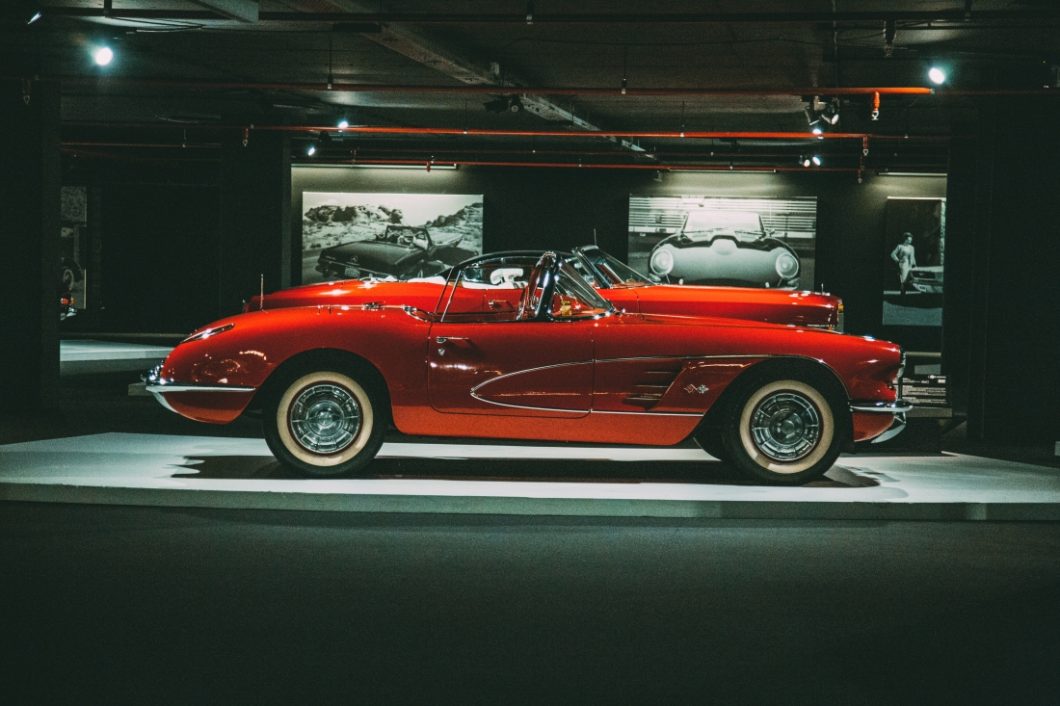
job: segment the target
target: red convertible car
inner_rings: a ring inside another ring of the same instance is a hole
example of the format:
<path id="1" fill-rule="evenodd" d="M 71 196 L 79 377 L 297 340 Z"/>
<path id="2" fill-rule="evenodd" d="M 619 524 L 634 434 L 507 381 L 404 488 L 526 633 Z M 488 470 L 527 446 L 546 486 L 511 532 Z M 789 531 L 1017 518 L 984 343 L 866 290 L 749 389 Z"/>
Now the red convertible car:
<path id="1" fill-rule="evenodd" d="M 437 304 L 430 308 L 376 304 L 315 305 L 249 312 L 218 321 L 191 333 L 147 378 L 148 389 L 164 406 L 190 419 L 226 424 L 251 408 L 261 411 L 267 444 L 281 461 L 310 475 L 329 476 L 362 472 L 377 453 L 389 424 L 409 435 L 660 445 L 673 445 L 693 436 L 713 453 L 762 483 L 801 484 L 824 474 L 847 441 L 892 435 L 902 427 L 908 406 L 898 392 L 904 353 L 895 344 L 827 331 L 721 318 L 625 314 L 599 295 L 568 262 L 550 251 L 542 256 L 523 283 L 520 256 L 485 255 L 451 270 Z"/>
<path id="2" fill-rule="evenodd" d="M 661 284 L 638 272 L 596 246 L 582 246 L 560 256 L 617 308 L 627 312 L 700 316 L 707 315 L 835 329 L 844 306 L 837 296 L 816 292 L 719 286 L 696 286 Z M 408 305 L 433 311 L 444 291 L 445 276 L 402 281 L 386 280 L 346 280 L 295 287 L 248 300 L 243 311 L 321 304 L 362 304 L 367 302 Z M 514 251 L 505 253 L 512 265 L 523 268 L 522 281 L 540 256 L 542 251 Z"/>

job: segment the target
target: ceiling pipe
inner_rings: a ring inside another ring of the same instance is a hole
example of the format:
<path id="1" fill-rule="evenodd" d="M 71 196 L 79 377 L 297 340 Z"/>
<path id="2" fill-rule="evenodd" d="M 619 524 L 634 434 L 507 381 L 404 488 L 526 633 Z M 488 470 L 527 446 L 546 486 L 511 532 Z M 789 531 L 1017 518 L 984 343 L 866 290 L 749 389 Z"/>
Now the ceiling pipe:
<path id="1" fill-rule="evenodd" d="M 421 166 L 426 170 L 431 168 L 455 166 L 498 167 L 567 168 L 576 169 L 662 171 L 740 171 L 763 172 L 797 171 L 804 172 L 810 171 L 798 165 L 790 166 L 755 165 L 681 164 L 606 163 L 555 162 L 488 160 L 449 160 L 361 159 L 337 160 L 296 160 L 295 163 L 302 166 L 325 165 L 394 166 Z M 858 171 L 858 167 L 816 167 L 811 171 L 852 173 Z"/>
<path id="2" fill-rule="evenodd" d="M 1044 7 L 1016 10 L 970 10 L 961 9 L 905 10 L 883 9 L 859 11 L 717 12 L 566 13 L 533 13 L 533 24 L 588 24 L 625 24 L 648 25 L 683 24 L 744 23 L 774 24 L 909 21 L 949 21 L 1046 20 L 1060 17 L 1060 8 Z M 497 13 L 332 12 L 262 11 L 258 13 L 258 23 L 348 23 L 366 28 L 361 31 L 371 31 L 369 25 L 401 23 L 418 24 L 527 24 L 527 12 Z M 118 10 L 92 7 L 48 7 L 49 17 L 133 19 L 163 19 L 193 21 L 217 21 L 225 19 L 220 13 L 208 11 L 126 8 Z"/>
<path id="3" fill-rule="evenodd" d="M 371 126 L 351 126 L 344 128 L 332 126 L 316 126 L 254 125 L 251 130 L 302 133 L 368 134 L 389 135 L 440 136 L 533 137 L 564 138 L 605 138 L 658 139 L 732 139 L 755 140 L 896 140 L 948 140 L 949 136 L 886 135 L 871 133 L 825 133 L 818 135 L 808 132 L 755 131 L 702 131 L 694 130 L 672 131 L 644 131 L 604 130 L 589 132 L 580 132 L 564 130 L 526 130 L 470 128 Z"/>
<path id="4" fill-rule="evenodd" d="M 740 97 L 825 95 L 829 96 L 892 95 L 916 96 L 959 93 L 950 89 L 942 90 L 924 86 L 852 87 L 729 88 L 630 87 L 598 86 L 524 86 L 473 84 L 431 85 L 414 84 L 389 85 L 332 82 L 286 82 L 210 81 L 197 80 L 121 77 L 56 76 L 48 78 L 68 84 L 88 84 L 103 88 L 109 84 L 153 88 L 177 88 L 231 90 L 287 90 L 360 93 L 453 94 L 489 95 L 517 94 L 522 95 L 608 96 L 691 97 L 697 96 Z M 1044 93 L 1043 88 L 1019 92 Z"/>

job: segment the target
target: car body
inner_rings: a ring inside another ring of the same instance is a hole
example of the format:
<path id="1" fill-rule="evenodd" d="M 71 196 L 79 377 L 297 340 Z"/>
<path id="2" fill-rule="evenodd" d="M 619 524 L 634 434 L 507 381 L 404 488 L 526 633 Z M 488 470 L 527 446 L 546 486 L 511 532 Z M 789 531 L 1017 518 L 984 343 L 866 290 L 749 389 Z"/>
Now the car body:
<path id="1" fill-rule="evenodd" d="M 841 299 L 829 294 L 795 290 L 780 290 L 733 287 L 662 284 L 636 271 L 596 246 L 581 246 L 561 255 L 605 298 L 629 313 L 716 316 L 835 329 L 839 326 L 843 307 Z M 414 278 L 408 281 L 366 280 L 347 280 L 294 287 L 268 294 L 263 300 L 256 295 L 247 302 L 243 311 L 321 304 L 362 304 L 368 302 L 408 305 L 433 311 L 444 290 L 445 277 L 436 276 L 432 278 Z M 509 258 L 521 257 L 532 266 L 540 256 L 542 251 L 508 251 Z"/>
<path id="2" fill-rule="evenodd" d="M 467 261 L 449 273 L 440 298 L 430 309 L 374 303 L 300 306 L 249 312 L 217 321 L 192 333 L 147 377 L 148 389 L 167 408 L 193 420 L 227 424 L 248 410 L 260 410 L 268 445 L 282 462 L 311 475 L 326 476 L 361 472 L 376 454 L 389 422 L 404 434 L 491 439 L 670 445 L 695 436 L 709 451 L 762 482 L 791 484 L 807 482 L 827 471 L 846 442 L 884 437 L 900 430 L 908 407 L 897 393 L 904 356 L 895 344 L 815 329 L 729 319 L 623 313 L 599 295 L 565 259 L 549 251 L 528 269 L 523 256 L 487 255 Z"/>
<path id="3" fill-rule="evenodd" d="M 694 210 L 689 212 L 680 232 L 666 238 L 656 244 L 649 256 L 649 266 L 655 275 L 686 284 L 705 284 L 781 288 L 798 288 L 800 262 L 797 254 L 784 242 L 770 236 L 757 213 L 736 211 Z"/>
<path id="4" fill-rule="evenodd" d="M 943 266 L 925 266 L 923 267 L 915 267 L 910 271 L 909 280 L 913 287 L 918 291 L 922 293 L 933 294 L 942 294 L 944 286 L 943 273 Z"/>
<path id="5" fill-rule="evenodd" d="M 326 276 L 351 277 L 368 275 L 399 278 L 432 276 L 475 254 L 475 252 L 446 244 L 435 243 L 426 227 L 391 224 L 373 240 L 356 241 L 335 246 L 322 250 L 318 258 L 317 271 Z"/>

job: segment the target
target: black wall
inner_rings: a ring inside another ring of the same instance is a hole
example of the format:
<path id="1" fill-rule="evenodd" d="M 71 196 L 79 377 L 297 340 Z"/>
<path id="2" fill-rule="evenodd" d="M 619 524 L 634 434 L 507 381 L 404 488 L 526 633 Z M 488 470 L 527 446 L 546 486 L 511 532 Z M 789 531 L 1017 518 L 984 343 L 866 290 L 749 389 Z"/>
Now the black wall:
<path id="1" fill-rule="evenodd" d="M 358 168 L 296 167 L 292 178 L 292 248 L 299 249 L 303 191 L 445 193 L 484 194 L 484 247 L 487 251 L 517 248 L 566 248 L 591 242 L 595 228 L 600 246 L 624 259 L 627 254 L 627 215 L 629 194 L 662 196 L 693 195 L 744 197 L 817 196 L 818 202 L 816 285 L 845 298 L 847 331 L 891 338 L 914 350 L 940 351 L 942 333 L 935 327 L 882 327 L 882 290 L 891 272 L 884 242 L 884 208 L 888 197 L 945 197 L 947 184 L 943 177 L 871 176 L 859 185 L 851 174 L 809 173 L 750 174 L 744 173 L 664 173 L 658 182 L 653 171 L 637 172 L 564 169 L 473 169 L 420 171 Z M 291 270 L 295 282 L 300 272 Z"/>

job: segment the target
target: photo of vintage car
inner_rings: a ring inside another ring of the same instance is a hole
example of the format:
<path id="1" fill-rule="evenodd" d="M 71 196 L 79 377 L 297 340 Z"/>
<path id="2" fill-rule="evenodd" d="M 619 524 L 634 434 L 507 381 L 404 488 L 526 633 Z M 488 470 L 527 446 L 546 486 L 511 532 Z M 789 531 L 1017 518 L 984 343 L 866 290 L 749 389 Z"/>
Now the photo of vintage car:
<path id="1" fill-rule="evenodd" d="M 940 264 L 931 266 L 915 267 L 911 269 L 909 276 L 909 281 L 913 288 L 919 292 L 927 294 L 940 294 L 944 291 L 943 268 Z"/>
<path id="2" fill-rule="evenodd" d="M 669 281 L 686 284 L 728 285 L 770 288 L 797 288 L 799 284 L 800 260 L 795 251 L 784 242 L 774 237 L 765 229 L 760 215 L 753 212 L 710 210 L 690 210 L 680 232 L 665 238 L 654 246 L 649 256 L 649 265 L 652 273 Z"/>
<path id="3" fill-rule="evenodd" d="M 399 279 L 429 276 L 439 273 L 467 258 L 476 254 L 472 251 L 460 248 L 450 244 L 439 244 L 434 242 L 428 229 L 422 226 L 388 225 L 375 239 L 357 241 L 326 248 L 320 252 L 316 270 L 326 277 L 393 277 Z"/>
<path id="4" fill-rule="evenodd" d="M 839 328 L 843 305 L 840 298 L 830 294 L 807 291 L 665 284 L 651 276 L 640 273 L 595 245 L 575 247 L 570 253 L 559 253 L 582 277 L 617 308 L 632 313 L 715 316 L 834 329 Z M 401 282 L 345 280 L 294 287 L 265 295 L 264 303 L 257 294 L 246 303 L 243 311 L 321 304 L 363 304 L 367 301 L 432 309 L 442 294 L 445 277 L 437 276 Z M 541 251 L 511 251 L 505 254 L 514 263 L 517 258 L 528 271 L 541 255 Z"/>
<path id="5" fill-rule="evenodd" d="M 905 355 L 896 344 L 820 330 L 722 318 L 624 314 L 605 299 L 562 256 L 546 251 L 528 272 L 524 256 L 484 255 L 451 269 L 436 304 L 428 308 L 378 303 L 302 306 L 248 312 L 214 322 L 192 333 L 146 378 L 147 388 L 165 407 L 190 419 L 217 424 L 229 423 L 250 409 L 261 413 L 266 441 L 280 462 L 315 477 L 363 473 L 380 447 L 389 425 L 408 435 L 669 446 L 692 438 L 758 483 L 801 484 L 817 478 L 830 468 L 847 442 L 889 437 L 901 429 L 908 406 L 898 392 Z"/>

